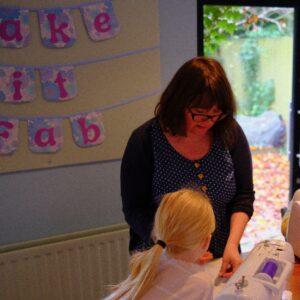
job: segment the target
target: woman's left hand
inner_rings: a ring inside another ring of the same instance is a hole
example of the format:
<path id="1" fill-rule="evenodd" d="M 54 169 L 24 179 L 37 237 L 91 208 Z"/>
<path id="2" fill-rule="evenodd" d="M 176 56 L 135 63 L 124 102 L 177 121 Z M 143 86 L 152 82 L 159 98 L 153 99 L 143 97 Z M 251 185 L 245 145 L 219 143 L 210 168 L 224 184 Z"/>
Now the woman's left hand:
<path id="1" fill-rule="evenodd" d="M 222 277 L 227 278 L 231 277 L 233 273 L 237 270 L 238 267 L 242 262 L 238 249 L 238 245 L 237 245 L 233 243 L 227 243 L 223 255 L 221 268 L 219 272 L 219 276 Z"/>

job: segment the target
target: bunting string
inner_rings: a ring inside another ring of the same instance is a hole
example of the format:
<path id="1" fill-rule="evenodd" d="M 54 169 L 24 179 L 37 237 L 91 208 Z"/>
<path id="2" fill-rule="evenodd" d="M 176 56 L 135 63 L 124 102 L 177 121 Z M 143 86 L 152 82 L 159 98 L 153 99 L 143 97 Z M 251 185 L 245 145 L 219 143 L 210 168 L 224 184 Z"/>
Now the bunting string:
<path id="1" fill-rule="evenodd" d="M 161 91 L 157 90 L 146 94 L 123 100 L 114 104 L 110 104 L 91 110 L 74 114 L 68 114 L 60 116 L 34 116 L 30 117 L 20 116 L 0 116 L 0 155 L 12 154 L 17 150 L 19 142 L 18 134 L 20 121 L 27 121 L 28 141 L 30 150 L 35 153 L 53 153 L 61 150 L 63 143 L 63 131 L 62 120 L 68 118 L 71 123 L 73 139 L 78 146 L 83 147 L 88 147 L 97 145 L 103 142 L 105 138 L 105 130 L 102 118 L 102 112 L 108 110 L 153 96 L 158 94 Z"/>
<path id="2" fill-rule="evenodd" d="M 13 104 L 24 103 L 28 103 L 34 101 L 35 97 L 35 70 L 39 70 L 41 79 L 42 93 L 43 97 L 48 101 L 52 101 L 61 102 L 73 99 L 77 93 L 77 84 L 75 74 L 75 67 L 82 65 L 91 64 L 122 58 L 153 51 L 159 49 L 159 45 L 155 45 L 155 46 L 119 53 L 79 61 L 67 64 L 55 64 L 41 65 L 0 64 L 0 102 L 13 103 Z"/>
<path id="3" fill-rule="evenodd" d="M 122 58 L 144 53 L 149 52 L 160 49 L 160 45 L 154 45 L 154 46 L 143 48 L 138 49 L 130 51 L 119 53 L 103 56 L 77 61 L 71 63 L 65 64 L 53 64 L 37 65 L 23 64 L 1 63 L 0 66 L 7 67 L 13 67 L 17 68 L 19 67 L 33 69 L 37 70 L 45 68 L 68 66 L 77 66 L 90 64 L 107 61 Z"/>
<path id="4" fill-rule="evenodd" d="M 101 107 L 81 112 L 77 113 L 68 114 L 57 116 L 46 115 L 34 116 L 16 116 L 0 115 L 0 118 L 7 118 L 14 119 L 22 121 L 38 119 L 42 118 L 53 119 L 65 119 L 76 116 L 78 114 L 87 114 L 91 112 L 103 112 L 109 110 L 129 104 L 133 102 L 139 101 L 145 98 L 146 98 L 157 95 L 162 91 L 159 90 L 155 90 L 153 91 L 145 94 L 130 98 L 121 100 L 117 103 L 113 104 L 108 104 Z"/>

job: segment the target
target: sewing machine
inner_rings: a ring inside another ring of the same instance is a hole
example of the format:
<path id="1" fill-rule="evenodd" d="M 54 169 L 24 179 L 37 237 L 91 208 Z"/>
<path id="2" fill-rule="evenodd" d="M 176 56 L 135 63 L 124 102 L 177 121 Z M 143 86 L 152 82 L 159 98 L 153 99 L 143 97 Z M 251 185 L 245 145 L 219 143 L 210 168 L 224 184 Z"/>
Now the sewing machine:
<path id="1" fill-rule="evenodd" d="M 251 300 L 258 299 L 279 300 L 284 299 L 283 295 L 285 294 L 287 299 L 291 299 L 291 294 L 285 291 L 286 285 L 293 269 L 294 261 L 294 254 L 292 246 L 288 242 L 277 240 L 266 240 L 257 244 L 245 259 L 238 269 L 226 283 L 221 288 L 214 298 L 217 300 L 231 300 L 236 299 Z"/>

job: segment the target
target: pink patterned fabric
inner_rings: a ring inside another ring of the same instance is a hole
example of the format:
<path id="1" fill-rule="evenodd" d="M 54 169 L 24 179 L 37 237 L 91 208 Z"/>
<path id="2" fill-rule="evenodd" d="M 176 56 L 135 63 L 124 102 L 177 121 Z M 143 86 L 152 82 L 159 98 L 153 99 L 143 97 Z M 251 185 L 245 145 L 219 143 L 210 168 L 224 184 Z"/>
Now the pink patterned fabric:
<path id="1" fill-rule="evenodd" d="M 35 76 L 34 69 L 30 68 L 20 67 L 6 67 L 0 66 L 0 102 L 9 102 L 13 103 L 30 102 L 35 98 Z"/>
<path id="2" fill-rule="evenodd" d="M 59 48 L 72 46 L 76 40 L 76 34 L 72 15 L 70 9 L 62 9 L 58 8 L 56 9 L 52 9 L 40 10 L 38 16 L 39 14 L 39 19 L 41 34 L 44 45 L 50 48 Z"/>
<path id="3" fill-rule="evenodd" d="M 61 66 L 59 67 L 53 67 L 41 68 L 40 71 L 41 76 L 42 84 L 43 95 L 45 99 L 52 101 L 63 101 L 71 99 L 75 97 L 77 92 L 76 80 L 73 66 Z"/>
<path id="4" fill-rule="evenodd" d="M 29 24 L 29 11 L 27 10 L 16 9 L 14 8 L 1 7 L 0 12 L 0 47 L 13 48 L 21 48 L 27 46 L 29 42 L 30 29 Z"/>
<path id="5" fill-rule="evenodd" d="M 29 146 L 32 152 L 42 152 L 46 153 L 51 152 L 56 152 L 60 150 L 62 146 L 63 142 L 63 131 L 61 121 L 60 119 L 50 119 L 42 118 L 36 119 L 28 120 L 28 136 Z"/>
<path id="6" fill-rule="evenodd" d="M 4 118 L 0 118 L 0 154 L 9 154 L 14 153 L 18 146 L 18 139 L 19 121 L 15 119 Z"/>
<path id="7" fill-rule="evenodd" d="M 93 112 L 86 114 L 81 114 L 74 116 L 70 118 L 72 126 L 73 137 L 77 145 L 83 147 L 87 147 L 95 145 L 102 143 L 105 138 L 104 126 L 102 121 L 102 117 L 101 113 Z"/>
<path id="8" fill-rule="evenodd" d="M 111 38 L 115 36 L 119 33 L 120 26 L 114 12 L 112 2 L 111 0 L 103 0 L 98 3 L 82 7 L 81 9 L 84 19 L 87 30 L 91 39 L 95 41 L 100 41 L 106 39 Z"/>

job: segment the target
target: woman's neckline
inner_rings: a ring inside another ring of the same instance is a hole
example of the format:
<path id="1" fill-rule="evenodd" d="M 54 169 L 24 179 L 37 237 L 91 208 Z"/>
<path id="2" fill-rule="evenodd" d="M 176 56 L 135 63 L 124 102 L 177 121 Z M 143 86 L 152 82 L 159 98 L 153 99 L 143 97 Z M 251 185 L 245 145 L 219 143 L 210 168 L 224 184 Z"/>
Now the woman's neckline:
<path id="1" fill-rule="evenodd" d="M 186 155 L 180 151 L 180 149 L 173 146 L 177 143 L 174 139 L 172 142 L 172 136 L 167 134 L 168 133 L 164 133 L 160 127 L 160 129 L 162 134 L 165 141 L 172 150 L 174 152 L 178 155 L 186 160 L 193 162 L 201 161 L 207 157 L 208 157 L 214 147 L 215 143 L 215 139 L 212 137 L 207 146 L 208 149 L 204 149 L 206 150 L 202 152 L 203 151 L 196 152 L 200 154 L 198 155 Z M 191 143 L 192 146 L 195 143 Z"/>

